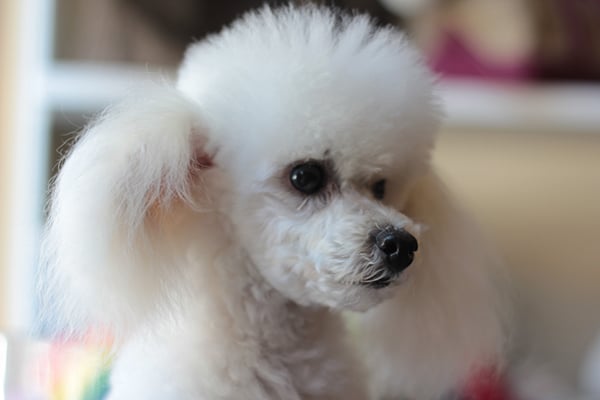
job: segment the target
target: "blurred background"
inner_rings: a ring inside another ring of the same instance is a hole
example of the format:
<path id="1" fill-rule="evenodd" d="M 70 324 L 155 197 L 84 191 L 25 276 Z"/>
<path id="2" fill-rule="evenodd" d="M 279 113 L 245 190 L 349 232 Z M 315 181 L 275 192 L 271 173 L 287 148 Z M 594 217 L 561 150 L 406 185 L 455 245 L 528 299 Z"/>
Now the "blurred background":
<path id="1" fill-rule="evenodd" d="M 407 31 L 424 53 L 429 64 L 440 75 L 440 94 L 447 114 L 433 161 L 458 197 L 471 209 L 506 261 L 511 274 L 516 317 L 509 368 L 511 383 L 527 399 L 600 399 L 600 0 L 338 0 L 325 3 L 368 12 L 382 24 L 394 24 Z M 13 393 L 14 398 L 82 399 L 86 384 L 94 380 L 99 393 L 105 376 L 92 372 L 102 365 L 101 354 L 90 349 L 68 354 L 43 340 L 25 339 L 35 326 L 36 292 L 34 281 L 48 182 L 66 142 L 96 113 L 134 87 L 148 80 L 172 77 L 187 44 L 221 28 L 243 12 L 264 3 L 260 0 L 102 0 L 0 0 L 0 333 L 0 393 Z M 44 367 L 34 369 L 40 385 L 22 381 L 22 370 L 30 368 L 40 354 L 49 355 L 65 372 L 50 372 Z"/>

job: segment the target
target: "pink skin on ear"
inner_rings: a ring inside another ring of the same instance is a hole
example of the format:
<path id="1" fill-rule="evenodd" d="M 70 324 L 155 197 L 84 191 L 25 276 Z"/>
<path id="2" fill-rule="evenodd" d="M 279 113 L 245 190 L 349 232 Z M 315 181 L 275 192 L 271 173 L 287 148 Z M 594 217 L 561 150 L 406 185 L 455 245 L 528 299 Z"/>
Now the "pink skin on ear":
<path id="1" fill-rule="evenodd" d="M 187 181 L 187 185 L 193 186 L 200 182 L 203 171 L 213 167 L 214 165 L 212 156 L 206 153 L 203 148 L 203 140 L 194 138 L 191 145 L 195 147 L 188 164 Z M 161 221 L 167 209 L 172 213 L 174 208 L 187 202 L 192 199 L 187 199 L 185 195 L 181 196 L 179 193 L 173 196 L 166 195 L 166 189 L 161 182 L 160 194 L 157 199 L 150 204 L 147 210 L 147 216 L 154 221 Z"/>
<path id="2" fill-rule="evenodd" d="M 202 150 L 196 150 L 193 155 L 190 161 L 189 169 L 189 173 L 191 177 L 195 179 L 200 174 L 202 170 L 207 169 L 213 166 L 212 157 L 207 154 Z"/>
<path id="3" fill-rule="evenodd" d="M 191 137 L 191 141 L 190 145 L 195 149 L 193 150 L 189 164 L 189 177 L 193 180 L 198 178 L 202 170 L 212 167 L 214 165 L 212 156 L 207 153 L 204 149 L 206 142 L 205 138 L 196 132 L 196 127 Z"/>

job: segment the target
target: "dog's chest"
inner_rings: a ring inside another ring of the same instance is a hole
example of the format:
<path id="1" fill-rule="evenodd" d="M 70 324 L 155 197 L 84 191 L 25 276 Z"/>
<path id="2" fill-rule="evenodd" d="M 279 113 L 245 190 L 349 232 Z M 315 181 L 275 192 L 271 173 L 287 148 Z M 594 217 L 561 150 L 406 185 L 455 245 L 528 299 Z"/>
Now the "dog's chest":
<path id="1" fill-rule="evenodd" d="M 262 360 L 261 364 L 268 365 L 271 372 L 265 370 L 257 371 L 257 377 L 267 392 L 277 394 L 285 386 L 292 386 L 299 399 L 305 400 L 345 399 L 363 399 L 362 390 L 358 388 L 353 369 L 354 363 L 350 360 L 341 338 L 332 337 L 333 332 L 339 332 L 339 318 L 324 310 L 300 310 L 290 309 L 273 327 L 263 326 L 262 334 L 259 353 Z"/>

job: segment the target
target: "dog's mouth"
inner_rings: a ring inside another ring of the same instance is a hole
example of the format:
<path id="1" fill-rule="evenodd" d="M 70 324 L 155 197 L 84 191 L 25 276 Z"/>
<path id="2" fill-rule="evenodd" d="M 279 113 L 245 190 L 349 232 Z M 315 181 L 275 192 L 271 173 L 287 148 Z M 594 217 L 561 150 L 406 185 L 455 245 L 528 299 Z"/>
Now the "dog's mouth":
<path id="1" fill-rule="evenodd" d="M 395 279 L 395 278 L 385 276 L 387 277 L 382 277 L 378 279 L 369 281 L 364 281 L 360 283 L 363 287 L 364 286 L 375 289 L 380 289 L 388 287 Z"/>
<path id="2" fill-rule="evenodd" d="M 394 283 L 399 280 L 401 273 L 391 273 L 387 270 L 382 268 L 376 273 L 357 282 L 358 285 L 374 289 L 380 289 L 388 287 Z"/>

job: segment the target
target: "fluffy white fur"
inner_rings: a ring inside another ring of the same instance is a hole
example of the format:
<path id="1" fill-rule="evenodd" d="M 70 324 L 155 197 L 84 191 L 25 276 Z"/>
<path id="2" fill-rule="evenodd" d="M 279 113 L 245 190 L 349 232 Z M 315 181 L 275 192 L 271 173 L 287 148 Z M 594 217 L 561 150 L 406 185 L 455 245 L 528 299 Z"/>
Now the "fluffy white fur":
<path id="1" fill-rule="evenodd" d="M 506 288 L 505 278 L 495 254 L 486 246 L 477 229 L 470 220 L 453 202 L 443 185 L 435 175 L 429 174 L 416 184 L 404 209 L 406 214 L 426 227 L 420 238 L 419 257 L 416 264 L 409 268 L 410 280 L 396 291 L 394 298 L 366 312 L 360 321 L 360 341 L 371 375 L 371 389 L 376 399 L 396 399 L 400 395 L 413 399 L 439 399 L 442 394 L 460 390 L 473 375 L 492 368 L 501 371 L 507 340 L 508 298 L 501 290 Z"/>
<path id="2" fill-rule="evenodd" d="M 90 326 L 107 326 L 117 335 L 119 344 L 109 399 L 366 399 L 368 389 L 358 361 L 349 349 L 339 311 L 369 311 L 360 315 L 361 341 L 372 376 L 370 390 L 376 397 L 413 396 L 432 399 L 459 384 L 474 367 L 496 361 L 502 346 L 501 310 L 487 258 L 470 227 L 453 205 L 428 165 L 438 119 L 430 76 L 402 35 L 393 29 L 378 29 L 364 16 L 340 16 L 324 8 L 287 8 L 274 11 L 268 8 L 247 15 L 222 32 L 190 47 L 183 63 L 176 87 L 156 87 L 114 106 L 87 128 L 66 159 L 55 184 L 44 251 L 51 298 L 74 331 Z M 365 284 L 377 272 L 367 245 L 370 232 L 386 224 L 408 231 L 420 240 L 415 262 L 388 287 L 378 289 Z M 308 160 L 319 160 L 331 166 L 327 187 L 315 196 L 302 195 L 288 182 L 291 165 Z M 379 179 L 387 179 L 387 193 L 381 202 L 373 197 L 370 188 Z"/>

